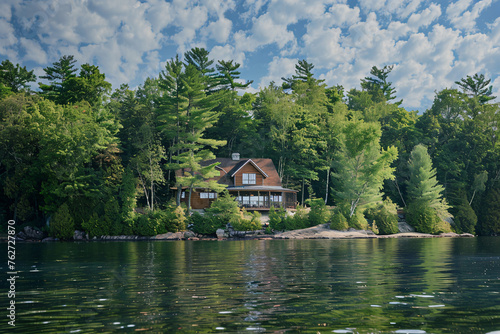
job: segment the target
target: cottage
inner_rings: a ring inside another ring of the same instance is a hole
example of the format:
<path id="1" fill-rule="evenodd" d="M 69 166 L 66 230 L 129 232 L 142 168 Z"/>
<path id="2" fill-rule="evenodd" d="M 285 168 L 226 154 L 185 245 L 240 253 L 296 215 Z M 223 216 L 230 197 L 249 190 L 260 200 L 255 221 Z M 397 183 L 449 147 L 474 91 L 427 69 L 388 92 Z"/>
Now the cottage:
<path id="1" fill-rule="evenodd" d="M 246 159 L 240 159 L 239 153 L 233 153 L 231 158 L 219 158 L 202 162 L 206 166 L 218 162 L 220 163 L 216 168 L 220 171 L 220 175 L 214 178 L 218 183 L 226 185 L 230 194 L 235 197 L 241 207 L 243 207 L 250 211 L 267 211 L 272 207 L 295 208 L 297 203 L 297 191 L 291 189 L 283 188 L 282 184 L 274 164 L 271 159 L 258 158 Z M 210 207 L 210 204 L 218 197 L 217 193 L 207 189 L 196 189 L 192 194 L 191 205 L 192 209 L 204 209 Z M 187 189 L 183 189 L 181 196 L 181 201 L 187 203 L 188 194 L 186 193 Z"/>

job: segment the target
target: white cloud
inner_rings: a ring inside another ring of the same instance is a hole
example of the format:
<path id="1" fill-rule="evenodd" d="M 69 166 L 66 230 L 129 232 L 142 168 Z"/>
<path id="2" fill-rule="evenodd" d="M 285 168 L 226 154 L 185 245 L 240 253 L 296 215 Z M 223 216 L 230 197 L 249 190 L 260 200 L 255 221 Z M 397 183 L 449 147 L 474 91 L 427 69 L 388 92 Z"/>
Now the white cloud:
<path id="1" fill-rule="evenodd" d="M 30 40 L 23 37 L 21 39 L 20 37 L 20 42 L 21 46 L 25 49 L 25 55 L 23 58 L 24 61 L 28 61 L 30 60 L 34 61 L 39 64 L 45 64 L 48 60 L 46 52 L 44 51 L 38 42 L 34 40 Z"/>
<path id="2" fill-rule="evenodd" d="M 489 7 L 492 3 L 493 0 L 482 0 L 474 4 L 474 5 L 470 11 L 467 11 L 471 4 L 472 0 L 460 0 L 455 3 L 453 3 L 448 6 L 446 11 L 448 19 L 456 28 L 465 30 L 466 31 L 474 31 L 476 28 L 476 21 L 479 17 L 482 11 Z"/>
<path id="3" fill-rule="evenodd" d="M 0 53 L 9 57 L 12 61 L 17 58 L 17 52 L 13 48 L 17 43 L 17 39 L 15 35 L 15 29 L 10 23 L 3 19 L 0 19 Z"/>
<path id="4" fill-rule="evenodd" d="M 278 86 L 282 82 L 281 78 L 283 77 L 288 78 L 295 74 L 295 66 L 298 62 L 298 59 L 282 58 L 278 57 L 274 57 L 272 61 L 268 65 L 268 71 L 266 76 L 262 77 L 258 87 L 263 88 L 269 85 L 270 82 L 274 81 Z"/>
<path id="5" fill-rule="evenodd" d="M 205 31 L 208 35 L 219 43 L 225 43 L 229 37 L 231 32 L 232 26 L 232 21 L 222 16 L 218 21 L 212 22 L 209 24 Z"/>
<path id="6" fill-rule="evenodd" d="M 227 44 L 223 46 L 216 46 L 211 49 L 210 53 L 210 57 L 215 60 L 227 60 L 225 61 L 233 60 L 238 63 L 244 66 L 245 58 L 245 53 L 237 50 L 232 46 L 228 44 Z"/>
<path id="7" fill-rule="evenodd" d="M 423 10 L 419 13 L 415 13 L 410 16 L 408 20 L 408 24 L 414 31 L 418 31 L 419 28 L 423 27 L 427 27 L 441 16 L 441 7 L 435 4 L 431 4 L 429 7 Z"/>
<path id="8" fill-rule="evenodd" d="M 342 47 L 342 42 L 341 29 L 336 28 L 325 30 L 318 30 L 306 33 L 303 37 L 305 45 L 305 49 L 309 60 L 318 67 L 331 68 L 342 62 L 348 62 L 353 59 L 354 53 L 352 49 Z"/>

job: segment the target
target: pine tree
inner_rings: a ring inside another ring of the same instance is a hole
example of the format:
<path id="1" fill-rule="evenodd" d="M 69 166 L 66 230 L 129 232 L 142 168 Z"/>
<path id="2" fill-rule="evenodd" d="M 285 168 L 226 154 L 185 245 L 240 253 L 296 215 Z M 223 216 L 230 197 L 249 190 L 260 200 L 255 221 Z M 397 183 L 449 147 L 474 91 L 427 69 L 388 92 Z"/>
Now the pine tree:
<path id="1" fill-rule="evenodd" d="M 409 179 L 407 183 L 407 201 L 410 205 L 415 203 L 419 203 L 418 207 L 428 207 L 433 209 L 440 219 L 444 220 L 452 216 L 448 212 L 448 206 L 442 194 L 444 189 L 438 182 L 436 176 L 436 171 L 432 166 L 432 161 L 425 145 L 419 144 L 412 150 L 408 163 Z"/>
<path id="2" fill-rule="evenodd" d="M 176 186 L 178 190 L 177 199 L 177 205 L 180 205 L 180 194 L 183 187 L 189 188 L 188 211 L 190 207 L 191 195 L 193 189 L 197 187 L 204 187 L 219 191 L 223 189 L 217 183 L 206 180 L 214 176 L 218 173 L 215 169 L 217 164 L 212 164 L 208 166 L 202 166 L 200 162 L 216 158 L 208 148 L 214 149 L 227 143 L 223 141 L 204 138 L 204 132 L 215 124 L 219 115 L 213 110 L 217 102 L 215 95 L 206 95 L 203 74 L 193 65 L 184 66 L 177 58 L 169 62 L 160 77 L 160 85 L 166 90 L 160 110 L 159 120 L 163 122 L 160 128 L 172 142 L 170 149 L 171 154 L 170 161 L 166 166 L 170 169 L 183 171 L 176 178 Z"/>

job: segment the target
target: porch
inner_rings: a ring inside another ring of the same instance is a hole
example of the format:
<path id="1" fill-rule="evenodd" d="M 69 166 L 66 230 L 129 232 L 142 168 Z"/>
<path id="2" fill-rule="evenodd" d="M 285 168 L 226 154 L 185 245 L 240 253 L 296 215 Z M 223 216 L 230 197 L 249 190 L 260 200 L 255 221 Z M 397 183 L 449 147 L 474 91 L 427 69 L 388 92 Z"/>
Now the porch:
<path id="1" fill-rule="evenodd" d="M 228 189 L 231 195 L 235 197 L 240 206 L 249 210 L 256 211 L 268 211 L 271 207 L 280 208 L 296 208 L 297 202 L 296 191 L 267 191 L 263 190 L 253 191 Z"/>

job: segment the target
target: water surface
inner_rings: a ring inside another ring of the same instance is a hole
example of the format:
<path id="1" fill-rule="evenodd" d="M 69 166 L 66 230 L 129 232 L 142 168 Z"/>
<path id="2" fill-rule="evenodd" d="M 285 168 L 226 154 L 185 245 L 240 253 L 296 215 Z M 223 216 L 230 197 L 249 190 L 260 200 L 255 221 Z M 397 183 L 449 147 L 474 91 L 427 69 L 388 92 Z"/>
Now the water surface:
<path id="1" fill-rule="evenodd" d="M 24 333 L 101 333 L 146 331 L 162 333 L 250 333 L 254 332 L 293 333 L 486 333 L 500 330 L 500 238 L 446 239 L 295 240 L 239 241 L 185 241 L 61 243 L 17 244 L 16 264 L 19 274 L 16 284 L 16 331 Z M 0 331 L 12 330 L 4 319 Z M 3 280 L 1 289 L 6 292 L 8 288 Z M 7 272 L 4 260 L 2 271 Z"/>

